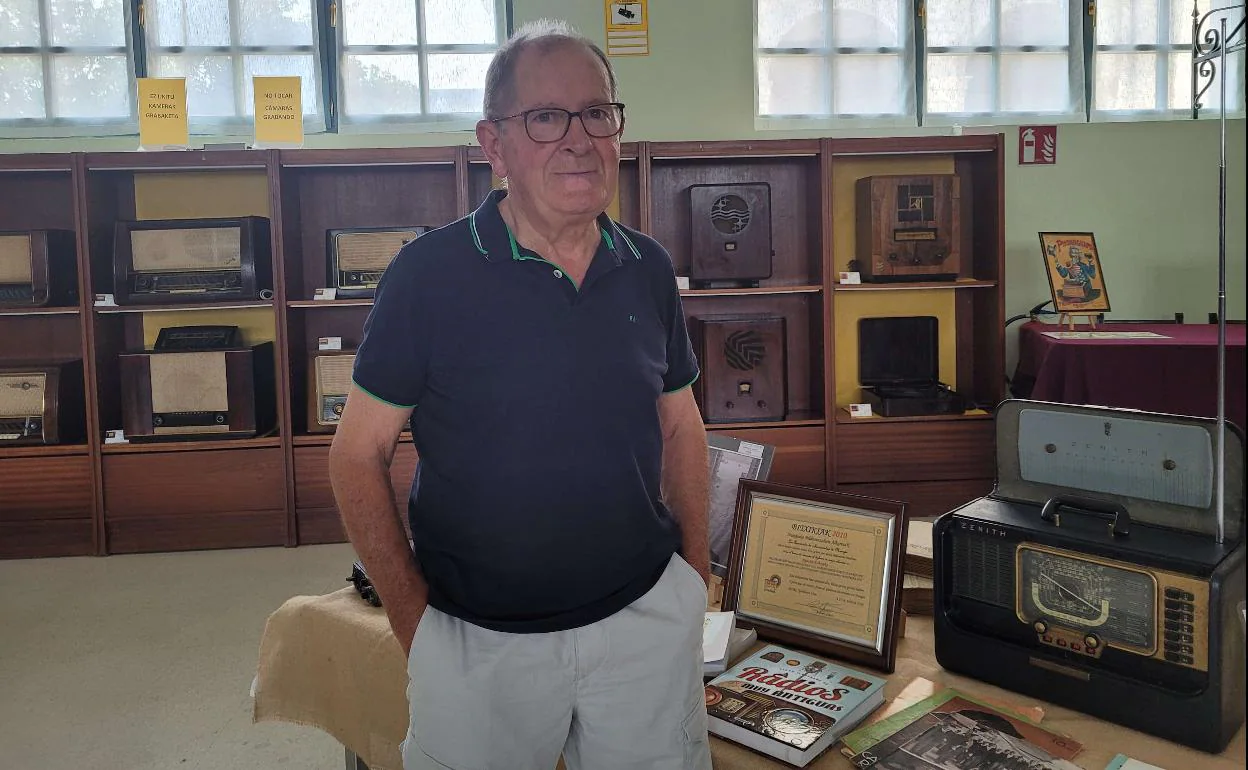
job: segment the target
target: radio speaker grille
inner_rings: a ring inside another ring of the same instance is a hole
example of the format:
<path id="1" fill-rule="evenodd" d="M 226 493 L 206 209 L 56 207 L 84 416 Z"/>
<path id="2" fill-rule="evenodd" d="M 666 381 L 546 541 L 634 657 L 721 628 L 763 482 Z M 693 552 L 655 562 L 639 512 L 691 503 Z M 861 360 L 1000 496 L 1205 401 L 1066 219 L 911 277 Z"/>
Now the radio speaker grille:
<path id="1" fill-rule="evenodd" d="M 349 390 L 353 372 L 354 355 L 336 355 L 334 356 L 317 356 L 316 361 L 316 371 L 317 391 L 321 396 L 338 395 L 346 395 Z"/>
<path id="2" fill-rule="evenodd" d="M 5 235 L 0 237 L 0 284 L 29 284 L 32 280 L 31 251 L 31 241 L 29 235 Z"/>
<path id="3" fill-rule="evenodd" d="M 335 240 L 337 251 L 339 271 L 384 271 L 403 246 L 417 238 L 419 234 L 412 230 L 384 231 L 356 233 L 339 233 Z"/>
<path id="4" fill-rule="evenodd" d="M 982 602 L 1009 609 L 1014 606 L 1014 568 L 1013 545 L 1006 541 L 955 533 L 952 561 L 953 565 L 953 593 L 957 596 Z"/>
<path id="5" fill-rule="evenodd" d="M 0 375 L 0 417 L 20 417 L 40 415 L 44 414 L 44 402 L 46 382 L 46 375 L 41 374 Z"/>
<path id="6" fill-rule="evenodd" d="M 132 265 L 135 270 L 144 272 L 237 269 L 241 265 L 242 232 L 240 227 L 215 227 L 168 229 L 138 229 L 131 231 Z"/>
<path id="7" fill-rule="evenodd" d="M 225 353 L 219 352 L 153 354 L 149 359 L 151 380 L 152 412 L 159 413 L 194 412 L 198 411 L 229 412 Z"/>

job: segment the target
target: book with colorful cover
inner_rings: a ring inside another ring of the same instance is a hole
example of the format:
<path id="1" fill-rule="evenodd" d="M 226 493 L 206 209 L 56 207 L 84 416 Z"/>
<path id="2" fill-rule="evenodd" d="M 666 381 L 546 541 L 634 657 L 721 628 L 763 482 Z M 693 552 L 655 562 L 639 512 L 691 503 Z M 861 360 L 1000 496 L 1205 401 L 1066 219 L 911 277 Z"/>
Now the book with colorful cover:
<path id="1" fill-rule="evenodd" d="M 768 645 L 742 660 L 706 685 L 705 692 L 710 732 L 802 768 L 883 704 L 885 680 L 830 660 L 776 645 Z"/>
<path id="2" fill-rule="evenodd" d="M 951 689 L 946 689 L 887 718 L 847 735 L 843 741 L 854 753 L 851 759 L 855 767 L 863 769 L 878 767 L 893 770 L 927 770 L 934 767 L 990 766 L 994 763 L 1017 764 L 1037 770 L 1079 770 L 1070 760 L 1082 750 L 1081 744 L 1065 736 L 1043 728 L 1015 714 L 998 709 Z"/>

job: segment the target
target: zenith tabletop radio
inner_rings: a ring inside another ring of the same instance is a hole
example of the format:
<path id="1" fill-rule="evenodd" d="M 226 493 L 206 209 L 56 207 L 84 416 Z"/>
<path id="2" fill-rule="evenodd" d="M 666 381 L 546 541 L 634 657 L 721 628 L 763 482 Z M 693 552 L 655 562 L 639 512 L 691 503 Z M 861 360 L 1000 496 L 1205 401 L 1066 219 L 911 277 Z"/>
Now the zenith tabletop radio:
<path id="1" fill-rule="evenodd" d="M 333 351 L 313 354 L 309 374 L 309 403 L 308 432 L 334 432 L 343 412 L 352 380 L 355 351 Z"/>
<path id="2" fill-rule="evenodd" d="M 861 178 L 856 181 L 856 263 L 862 280 L 872 282 L 893 282 L 955 280 L 961 271 L 964 223 L 961 190 L 962 180 L 952 173 L 918 176 L 883 175 Z"/>
<path id="3" fill-rule="evenodd" d="M 859 320 L 859 381 L 862 386 L 862 401 L 871 404 L 873 413 L 886 417 L 963 414 L 966 408 L 966 398 L 939 381 L 938 318 L 931 316 L 863 318 Z"/>
<path id="4" fill-rule="evenodd" d="M 272 341 L 246 347 L 237 326 L 189 326 L 161 328 L 153 350 L 120 354 L 120 367 L 123 397 L 123 428 L 129 441 L 191 440 L 251 437 L 268 433 L 275 426 L 276 406 L 274 346 Z"/>
<path id="5" fill-rule="evenodd" d="M 692 318 L 690 328 L 692 344 L 702 372 L 694 384 L 694 392 L 706 423 L 784 420 L 787 410 L 786 324 L 784 317 L 765 315 L 712 315 Z"/>
<path id="6" fill-rule="evenodd" d="M 1224 453 L 1218 451 L 1217 420 L 1119 409 L 1007 399 L 996 409 L 997 482 L 990 494 L 941 516 L 934 525 L 934 630 L 936 659 L 947 669 L 1211 753 L 1221 752 L 1244 721 L 1245 645 L 1241 615 L 1245 596 L 1244 493 L 1244 442 L 1238 430 L 1226 424 Z M 1217 483 L 1219 462 L 1226 478 L 1220 495 Z"/>
<path id="7" fill-rule="evenodd" d="M 77 305 L 78 301 L 75 234 L 71 231 L 59 230 L 31 230 L 33 231 L 0 232 L 0 308 L 10 308 Z"/>
<path id="8" fill-rule="evenodd" d="M 269 219 L 261 217 L 240 218 L 124 221 L 116 223 L 114 250 L 114 293 L 117 304 L 171 304 L 258 300 L 272 292 Z"/>
<path id="9" fill-rule="evenodd" d="M 756 287 L 760 279 L 770 278 L 772 271 L 772 234 L 770 185 L 766 183 L 693 185 L 689 188 L 691 244 L 690 283 L 696 288 L 715 288 L 728 286 Z"/>
<path id="10" fill-rule="evenodd" d="M 328 287 L 336 289 L 336 298 L 372 298 L 383 273 L 400 250 L 407 244 L 427 232 L 429 228 L 421 226 L 412 227 L 335 229 L 327 231 Z"/>
<path id="11" fill-rule="evenodd" d="M 56 363 L 18 364 L 10 362 L 0 363 L 0 447 L 27 444 L 77 443 L 85 439 L 85 414 L 83 368 L 82 361 L 78 359 Z"/>

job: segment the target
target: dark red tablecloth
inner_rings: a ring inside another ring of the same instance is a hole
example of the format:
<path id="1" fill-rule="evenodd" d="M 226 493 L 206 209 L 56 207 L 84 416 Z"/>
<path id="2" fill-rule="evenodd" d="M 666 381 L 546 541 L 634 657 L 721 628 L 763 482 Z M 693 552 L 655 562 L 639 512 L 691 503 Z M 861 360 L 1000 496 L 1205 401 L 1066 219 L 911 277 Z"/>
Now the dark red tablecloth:
<path id="1" fill-rule="evenodd" d="M 1152 331 L 1167 338 L 1110 339 L 1057 339 L 1042 334 L 1047 331 L 1063 331 L 1066 327 L 1030 321 L 1019 327 L 1019 359 L 1013 379 L 1013 393 L 1022 397 L 1051 402 L 1111 406 L 1203 417 L 1217 417 L 1217 356 L 1218 326 L 1209 324 L 1115 324 L 1098 326 L 1096 331 Z M 1226 366 L 1226 419 L 1242 429 L 1245 425 L 1245 325 L 1227 325 Z"/>

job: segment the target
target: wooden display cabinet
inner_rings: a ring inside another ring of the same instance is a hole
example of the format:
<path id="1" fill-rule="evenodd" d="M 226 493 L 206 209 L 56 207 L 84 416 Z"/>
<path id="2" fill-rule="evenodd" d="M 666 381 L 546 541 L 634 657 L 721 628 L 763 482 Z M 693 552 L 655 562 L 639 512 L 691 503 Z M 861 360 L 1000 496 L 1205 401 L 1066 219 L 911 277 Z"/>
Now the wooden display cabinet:
<path id="1" fill-rule="evenodd" d="M 76 232 L 80 306 L 0 311 L 0 361 L 52 354 L 83 358 L 88 435 L 79 445 L 0 447 L 0 557 L 14 557 L 334 542 L 346 539 L 328 480 L 327 461 L 333 434 L 308 431 L 309 363 L 320 337 L 341 336 L 344 350 L 358 346 L 372 299 L 315 300 L 315 292 L 328 284 L 326 242 L 329 229 L 406 225 L 442 226 L 472 212 L 496 182 L 479 146 L 356 150 L 174 151 L 170 152 L 0 156 L 0 229 L 59 228 Z M 685 316 L 767 314 L 785 318 L 787 410 L 783 420 L 708 423 L 709 431 L 776 446 L 772 480 L 904 500 L 911 515 L 939 514 L 989 492 L 996 467 L 992 409 L 1004 395 L 1004 143 L 1001 135 L 983 136 L 699 142 L 625 143 L 612 217 L 656 238 L 671 254 L 677 276 L 688 276 L 692 257 L 689 189 L 692 185 L 766 182 L 771 200 L 772 274 L 751 287 L 681 289 Z M 241 325 L 248 343 L 275 342 L 278 431 L 270 435 L 238 440 L 105 444 L 105 431 L 123 426 L 118 354 L 151 345 L 162 326 L 203 323 Z M 246 215 L 269 217 L 273 298 L 208 306 L 95 307 L 91 294 L 113 291 L 113 226 L 120 219 L 231 217 Z M 956 282 L 840 285 L 837 277 L 855 253 L 855 180 L 875 174 L 958 173 L 963 196 L 965 250 Z M 857 321 L 890 315 L 936 315 L 940 322 L 940 377 L 979 407 L 964 414 L 901 418 L 851 418 L 845 407 L 859 400 Z M 417 454 L 405 432 L 391 475 L 400 514 L 404 513 Z"/>
<path id="2" fill-rule="evenodd" d="M 0 445 L 0 558 L 90 554 L 95 551 L 94 469 L 86 436 L 56 444 Z M 78 157 L 70 155 L 0 156 L 0 231 L 63 230 L 76 233 L 80 168 Z M 0 308 L 0 365 L 41 363 L 85 358 L 81 278 L 76 247 L 73 273 L 62 278 L 78 288 L 79 305 Z M 70 388 L 77 388 L 77 401 L 82 402 L 90 375 L 85 368 Z"/>

